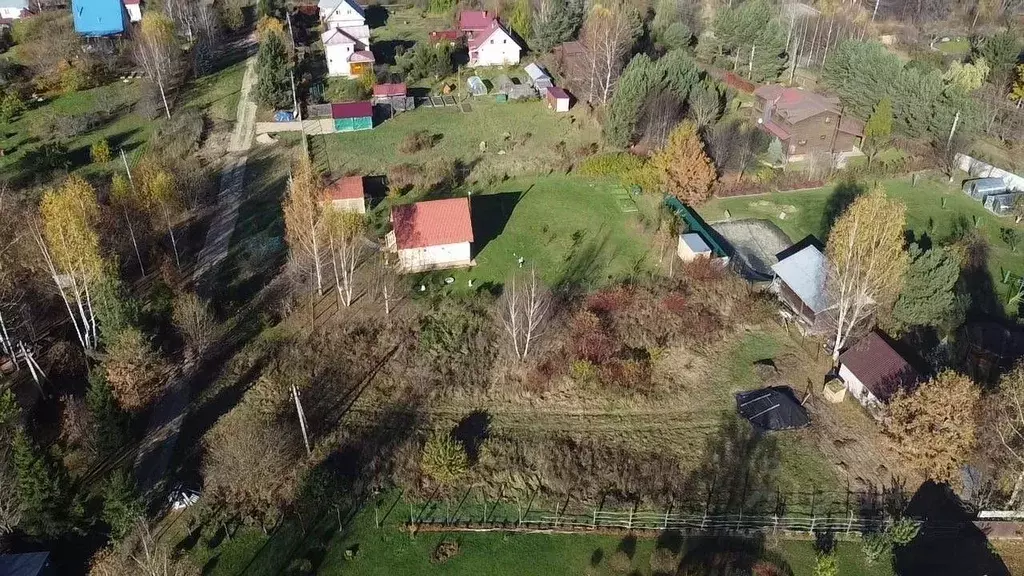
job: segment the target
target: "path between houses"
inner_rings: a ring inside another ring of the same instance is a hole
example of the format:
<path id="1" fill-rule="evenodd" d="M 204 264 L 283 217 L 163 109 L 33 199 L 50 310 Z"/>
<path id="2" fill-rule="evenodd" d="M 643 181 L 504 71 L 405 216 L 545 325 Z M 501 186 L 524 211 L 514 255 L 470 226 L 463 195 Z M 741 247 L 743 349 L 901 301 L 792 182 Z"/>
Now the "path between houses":
<path id="1" fill-rule="evenodd" d="M 193 279 L 197 292 L 204 298 L 209 298 L 214 288 L 217 266 L 227 255 L 242 199 L 248 150 L 252 146 L 257 105 L 252 98 L 252 89 L 256 80 L 254 57 L 250 57 L 247 62 L 241 88 L 234 129 L 222 171 L 218 202 L 193 274 Z M 168 465 L 176 447 L 181 425 L 187 415 L 190 392 L 189 387 L 193 365 L 187 364 L 175 373 L 165 394 L 154 408 L 145 438 L 140 446 L 136 461 L 136 472 L 140 489 L 145 493 L 151 490 L 164 478 Z"/>

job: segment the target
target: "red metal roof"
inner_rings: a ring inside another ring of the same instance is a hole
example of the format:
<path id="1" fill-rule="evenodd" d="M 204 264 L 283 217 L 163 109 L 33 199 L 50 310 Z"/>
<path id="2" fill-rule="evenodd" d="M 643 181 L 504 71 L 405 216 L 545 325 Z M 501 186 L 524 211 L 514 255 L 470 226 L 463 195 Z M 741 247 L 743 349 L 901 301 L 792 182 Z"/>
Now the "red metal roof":
<path id="1" fill-rule="evenodd" d="M 135 5 L 140 4 L 140 0 L 123 0 L 125 5 Z"/>
<path id="2" fill-rule="evenodd" d="M 787 140 L 791 135 L 784 127 L 772 120 L 768 120 L 760 125 L 768 132 L 781 140 Z"/>
<path id="3" fill-rule="evenodd" d="M 462 31 L 473 31 L 487 29 L 495 19 L 486 11 L 462 11 L 459 15 L 459 26 Z"/>
<path id="4" fill-rule="evenodd" d="M 372 116 L 372 104 L 366 100 L 362 102 L 357 102 L 335 103 L 331 104 L 331 113 L 333 119 L 338 119 L 359 118 Z"/>
<path id="5" fill-rule="evenodd" d="M 363 177 L 359 176 L 349 176 L 338 179 L 333 183 L 326 187 L 325 194 L 328 199 L 335 200 L 362 199 L 364 195 Z"/>
<path id="6" fill-rule="evenodd" d="M 563 89 L 559 87 L 553 86 L 547 89 L 547 94 L 551 97 L 557 99 L 569 99 L 570 97 L 568 93 Z"/>
<path id="7" fill-rule="evenodd" d="M 407 88 L 405 83 L 386 83 L 374 85 L 373 94 L 375 96 L 389 97 L 396 96 L 406 96 L 407 92 Z"/>
<path id="8" fill-rule="evenodd" d="M 391 218 L 398 249 L 409 249 L 467 242 L 472 242 L 474 238 L 470 213 L 470 203 L 468 198 L 453 198 L 440 200 L 427 201 L 392 207 Z"/>
<path id="9" fill-rule="evenodd" d="M 433 31 L 429 33 L 429 37 L 430 41 L 436 43 L 442 41 L 447 41 L 454 42 L 462 37 L 463 33 L 458 30 L 443 30 L 439 31 Z"/>
<path id="10" fill-rule="evenodd" d="M 874 331 L 864 337 L 840 355 L 839 361 L 879 400 L 886 401 L 899 389 L 912 385 L 919 378 L 916 372 L 910 365 L 881 335 Z"/>
<path id="11" fill-rule="evenodd" d="M 474 33 L 472 38 L 470 38 L 467 44 L 470 49 L 477 49 L 482 45 L 499 30 L 500 30 L 508 34 L 497 19 L 491 21 L 490 25 L 486 28 Z"/>

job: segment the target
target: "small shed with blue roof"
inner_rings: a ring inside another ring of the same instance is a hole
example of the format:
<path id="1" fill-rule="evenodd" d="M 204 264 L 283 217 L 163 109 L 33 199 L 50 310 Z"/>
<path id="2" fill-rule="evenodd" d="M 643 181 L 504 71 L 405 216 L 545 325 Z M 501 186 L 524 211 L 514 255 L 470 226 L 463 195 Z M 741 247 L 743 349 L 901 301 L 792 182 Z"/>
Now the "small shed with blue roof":
<path id="1" fill-rule="evenodd" d="M 72 0 L 72 10 L 75 30 L 83 36 L 96 37 L 111 36 L 124 33 L 127 19 L 126 12 L 121 0 Z"/>

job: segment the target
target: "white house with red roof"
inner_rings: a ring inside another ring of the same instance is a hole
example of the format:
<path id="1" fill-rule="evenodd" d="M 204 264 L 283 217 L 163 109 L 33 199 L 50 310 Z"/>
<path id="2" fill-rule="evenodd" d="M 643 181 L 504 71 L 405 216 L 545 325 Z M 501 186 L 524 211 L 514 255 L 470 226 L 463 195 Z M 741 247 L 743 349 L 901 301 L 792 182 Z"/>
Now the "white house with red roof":
<path id="1" fill-rule="evenodd" d="M 340 28 L 331 28 L 324 32 L 321 37 L 323 41 L 329 76 L 343 76 L 351 78 L 359 77 L 368 67 L 372 67 L 375 60 L 373 53 L 369 50 L 370 38 L 369 26 L 364 25 L 352 27 Z"/>
<path id="2" fill-rule="evenodd" d="M 469 66 L 492 66 L 518 64 L 521 56 L 522 47 L 496 17 L 485 11 L 464 11 L 459 14 L 459 29 L 465 35 L 469 52 Z"/>
<path id="3" fill-rule="evenodd" d="M 471 246 L 474 239 L 469 198 L 453 198 L 420 202 L 392 207 L 391 214 L 392 231 L 388 233 L 386 240 L 388 248 L 396 252 L 401 270 L 408 272 L 472 266 Z"/>
<path id="4" fill-rule="evenodd" d="M 353 212 L 362 214 L 366 213 L 365 190 L 362 176 L 347 176 L 339 179 L 325 186 L 325 201 L 329 203 L 334 210 L 342 212 Z"/>
<path id="5" fill-rule="evenodd" d="M 141 0 L 123 0 L 128 15 L 131 22 L 140 22 L 142 19 Z"/>

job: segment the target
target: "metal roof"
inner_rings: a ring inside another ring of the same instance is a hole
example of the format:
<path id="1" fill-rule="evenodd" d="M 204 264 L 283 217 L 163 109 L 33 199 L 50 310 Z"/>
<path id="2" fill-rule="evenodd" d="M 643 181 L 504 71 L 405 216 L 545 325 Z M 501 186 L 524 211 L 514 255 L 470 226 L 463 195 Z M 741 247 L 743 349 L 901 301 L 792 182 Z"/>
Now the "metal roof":
<path id="1" fill-rule="evenodd" d="M 550 80 L 550 76 L 538 65 L 535 63 L 530 63 L 524 67 L 524 70 L 535 82 L 540 79 L 546 79 Z"/>
<path id="2" fill-rule="evenodd" d="M 825 290 L 825 284 L 828 267 L 827 261 L 824 255 L 816 246 L 810 245 L 772 265 L 772 269 L 775 273 L 800 299 L 807 306 L 816 314 L 820 313 L 828 308 L 827 297 Z"/>
<path id="3" fill-rule="evenodd" d="M 49 566 L 49 552 L 37 552 L 35 553 L 11 554 L 6 554 L 0 555 L 0 573 L 4 576 L 37 576 L 43 573 L 43 570 Z"/>
<path id="4" fill-rule="evenodd" d="M 680 236 L 681 240 L 688 246 L 691 251 L 698 254 L 702 253 L 711 252 L 711 249 L 708 245 L 698 233 L 687 233 Z"/>
<path id="5" fill-rule="evenodd" d="M 0 8 L 14 8 L 29 9 L 29 0 L 0 0 Z"/>
<path id="6" fill-rule="evenodd" d="M 125 8 L 120 0 L 72 0 L 72 10 L 75 30 L 79 33 L 86 36 L 107 36 L 123 33 L 125 28 Z"/>

